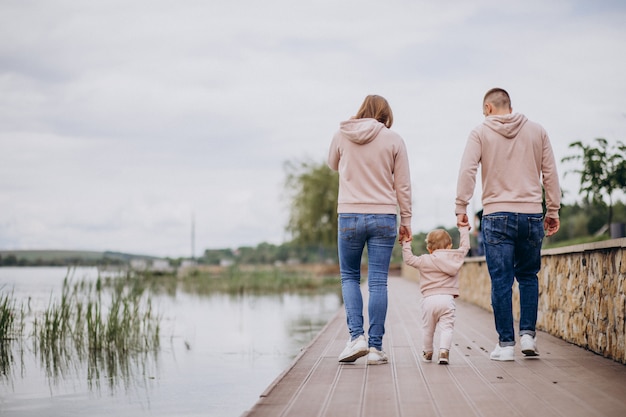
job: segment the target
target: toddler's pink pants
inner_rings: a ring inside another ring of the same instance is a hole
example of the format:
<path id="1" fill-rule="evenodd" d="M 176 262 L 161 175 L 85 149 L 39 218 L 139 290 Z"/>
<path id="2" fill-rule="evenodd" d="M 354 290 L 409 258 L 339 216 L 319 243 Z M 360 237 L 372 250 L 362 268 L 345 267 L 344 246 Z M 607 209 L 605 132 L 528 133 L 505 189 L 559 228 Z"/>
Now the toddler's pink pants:
<path id="1" fill-rule="evenodd" d="M 423 351 L 433 351 L 433 341 L 434 335 L 437 325 L 439 326 L 440 335 L 439 348 L 450 350 L 455 320 L 455 315 L 456 307 L 453 295 L 443 294 L 425 296 L 421 302 L 423 330 Z"/>

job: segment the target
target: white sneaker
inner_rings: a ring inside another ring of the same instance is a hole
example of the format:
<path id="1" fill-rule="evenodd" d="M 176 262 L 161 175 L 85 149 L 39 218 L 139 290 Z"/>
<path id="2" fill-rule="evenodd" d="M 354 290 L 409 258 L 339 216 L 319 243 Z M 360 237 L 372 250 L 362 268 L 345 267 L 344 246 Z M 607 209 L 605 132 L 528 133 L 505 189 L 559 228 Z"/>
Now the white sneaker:
<path id="1" fill-rule="evenodd" d="M 440 349 L 439 354 L 439 364 L 443 364 L 445 365 L 449 364 L 449 350 L 445 349 Z"/>
<path id="2" fill-rule="evenodd" d="M 353 362 L 357 359 L 368 354 L 369 352 L 368 345 L 364 335 L 360 335 L 357 339 L 347 342 L 346 346 L 342 352 L 339 356 L 339 362 Z"/>
<path id="3" fill-rule="evenodd" d="M 385 352 L 381 350 L 377 350 L 376 348 L 372 347 L 370 347 L 369 352 L 367 359 L 367 364 L 370 365 L 375 365 L 384 364 L 388 363 L 388 358 Z"/>
<path id="4" fill-rule="evenodd" d="M 501 347 L 498 342 L 493 352 L 492 350 L 490 357 L 491 360 L 502 361 L 515 361 L 515 351 L 514 346 L 509 346 Z"/>
<path id="5" fill-rule="evenodd" d="M 520 339 L 520 343 L 522 352 L 526 357 L 530 357 L 539 356 L 539 353 L 536 344 L 536 337 L 533 337 L 529 334 L 523 334 Z"/>

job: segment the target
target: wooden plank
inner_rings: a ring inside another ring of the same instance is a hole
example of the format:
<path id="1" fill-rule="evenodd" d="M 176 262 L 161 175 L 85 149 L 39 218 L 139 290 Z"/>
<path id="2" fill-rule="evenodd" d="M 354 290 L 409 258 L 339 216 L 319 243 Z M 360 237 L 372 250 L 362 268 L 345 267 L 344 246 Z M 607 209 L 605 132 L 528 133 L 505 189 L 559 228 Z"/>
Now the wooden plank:
<path id="1" fill-rule="evenodd" d="M 338 365 L 340 374 L 333 387 L 333 391 L 330 396 L 327 406 L 320 415 L 329 417 L 354 416 L 360 416 L 362 412 L 363 404 L 365 382 L 367 366 L 363 363 L 356 363 L 352 365 L 346 364 Z"/>
<path id="2" fill-rule="evenodd" d="M 425 417 L 434 416 L 438 415 L 437 411 L 434 406 L 433 397 L 424 379 L 415 351 L 412 347 L 399 347 L 393 349 L 394 355 L 394 359 L 391 364 L 395 368 L 396 380 L 394 384 L 397 391 L 399 406 L 399 414 L 403 416 L 419 415 Z"/>

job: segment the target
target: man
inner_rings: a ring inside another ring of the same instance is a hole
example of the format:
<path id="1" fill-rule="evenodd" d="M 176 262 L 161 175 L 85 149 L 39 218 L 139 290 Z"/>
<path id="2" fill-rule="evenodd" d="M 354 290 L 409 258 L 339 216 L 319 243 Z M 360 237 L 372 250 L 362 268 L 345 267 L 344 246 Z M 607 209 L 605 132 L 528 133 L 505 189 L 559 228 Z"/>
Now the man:
<path id="1" fill-rule="evenodd" d="M 511 101 L 507 92 L 500 88 L 493 88 L 485 94 L 483 102 L 484 122 L 470 133 L 462 159 L 457 182 L 456 213 L 458 227 L 468 226 L 467 207 L 474 190 L 478 166 L 481 165 L 483 214 L 482 228 L 486 261 L 491 279 L 491 299 L 499 342 L 490 356 L 491 360 L 510 361 L 515 359 L 515 339 L 512 309 L 512 288 L 515 278 L 518 282 L 520 297 L 520 316 L 519 331 L 521 350 L 525 356 L 537 356 L 536 325 L 538 301 L 538 280 L 537 275 L 541 265 L 541 249 L 543 237 L 555 234 L 559 228 L 560 190 L 555 160 L 547 132 L 538 124 L 530 121 L 522 114 L 512 112 Z M 542 194 L 545 189 L 546 210 L 545 219 L 543 215 Z"/>

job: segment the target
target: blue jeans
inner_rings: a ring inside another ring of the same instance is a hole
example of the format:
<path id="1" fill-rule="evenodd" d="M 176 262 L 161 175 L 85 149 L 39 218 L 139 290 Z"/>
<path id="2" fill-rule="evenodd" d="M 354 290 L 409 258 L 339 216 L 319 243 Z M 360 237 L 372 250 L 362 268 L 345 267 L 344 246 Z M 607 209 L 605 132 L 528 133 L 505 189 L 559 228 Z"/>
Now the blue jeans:
<path id="1" fill-rule="evenodd" d="M 348 214 L 340 213 L 338 219 L 338 249 L 343 299 L 346 312 L 348 329 L 352 340 L 364 334 L 363 319 L 363 300 L 360 286 L 361 280 L 361 262 L 364 249 L 367 245 L 368 261 L 368 288 L 369 292 L 368 311 L 369 320 L 368 339 L 368 346 L 381 350 L 387 310 L 387 283 L 390 260 L 397 234 L 397 219 L 395 214 Z"/>
<path id="2" fill-rule="evenodd" d="M 484 246 L 487 265 L 491 279 L 491 300 L 494 313 L 495 325 L 499 338 L 500 346 L 514 346 L 515 342 L 512 308 L 512 285 L 517 278 L 520 297 L 520 312 L 519 335 L 529 334 L 534 337 L 537 318 L 538 298 L 538 280 L 537 275 L 541 266 L 541 246 L 544 235 L 543 220 L 543 214 L 526 214 L 506 212 L 498 212 L 483 216 L 482 228 L 484 235 Z"/>

